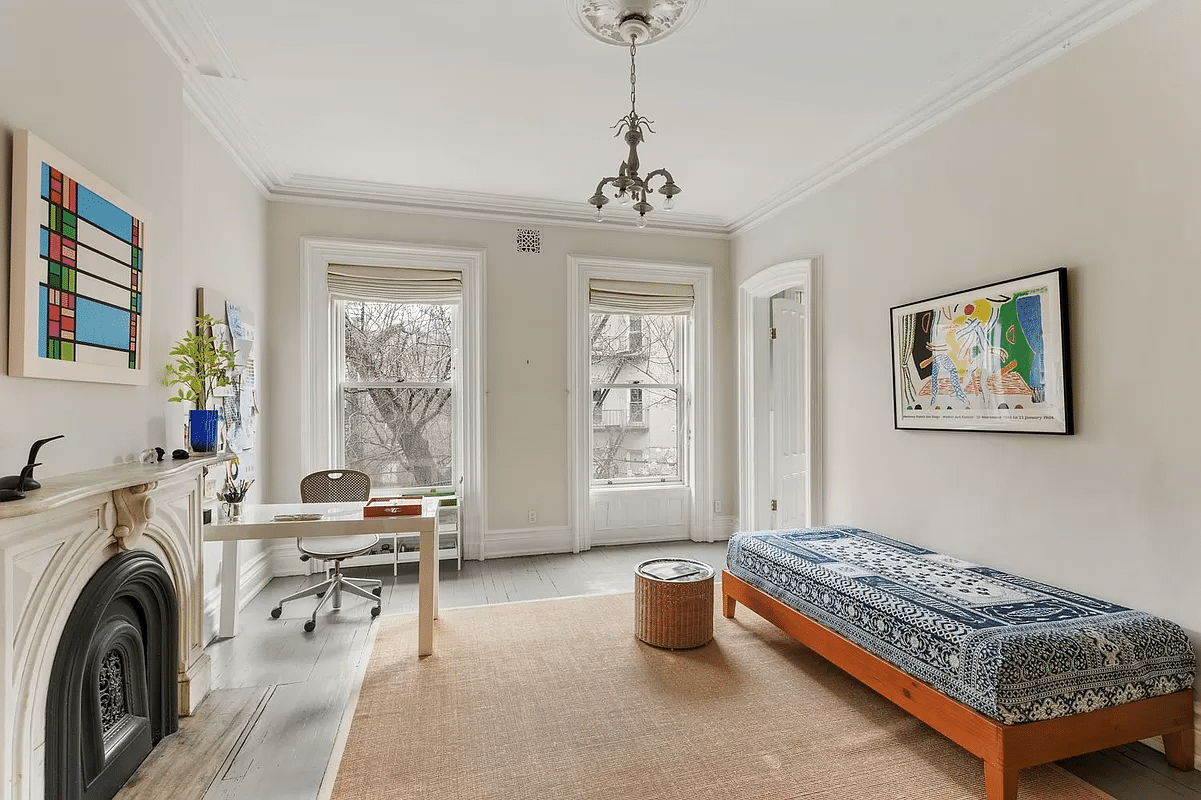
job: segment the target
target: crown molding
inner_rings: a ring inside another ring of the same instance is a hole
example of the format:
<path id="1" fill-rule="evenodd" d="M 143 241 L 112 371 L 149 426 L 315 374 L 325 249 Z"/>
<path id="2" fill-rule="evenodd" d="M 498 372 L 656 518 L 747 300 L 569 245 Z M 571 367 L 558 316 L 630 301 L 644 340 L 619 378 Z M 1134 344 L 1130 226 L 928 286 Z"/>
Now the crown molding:
<path id="1" fill-rule="evenodd" d="M 634 212 L 623 209 L 606 216 L 605 222 L 597 223 L 588 204 L 454 190 L 446 190 L 307 175 L 298 175 L 270 187 L 270 198 L 277 201 L 319 204 L 333 204 L 455 217 L 502 221 L 550 224 L 584 228 L 638 231 Z M 727 223 L 719 217 L 663 211 L 647 217 L 648 222 L 645 231 L 727 238 Z"/>
<path id="2" fill-rule="evenodd" d="M 185 71 L 183 75 L 184 91 L 184 103 L 222 147 L 223 146 L 261 194 L 270 199 L 273 191 L 282 181 L 281 174 L 275 167 L 266 150 L 249 131 L 247 122 L 239 117 L 215 86 L 216 78 Z"/>
<path id="3" fill-rule="evenodd" d="M 233 59 L 213 24 L 195 0 L 126 0 L 128 4 L 162 48 L 184 74 L 192 72 L 213 77 L 241 79 Z"/>
<path id="4" fill-rule="evenodd" d="M 1156 0 L 1104 0 L 1052 29 L 1032 39 L 1025 40 L 1015 49 L 995 60 L 980 63 L 964 72 L 971 76 L 939 94 L 878 135 L 780 193 L 766 200 L 750 212 L 729 222 L 727 230 L 732 236 L 743 233 L 873 161 L 1027 73 L 1049 62 L 1063 53 L 1150 6 Z"/>

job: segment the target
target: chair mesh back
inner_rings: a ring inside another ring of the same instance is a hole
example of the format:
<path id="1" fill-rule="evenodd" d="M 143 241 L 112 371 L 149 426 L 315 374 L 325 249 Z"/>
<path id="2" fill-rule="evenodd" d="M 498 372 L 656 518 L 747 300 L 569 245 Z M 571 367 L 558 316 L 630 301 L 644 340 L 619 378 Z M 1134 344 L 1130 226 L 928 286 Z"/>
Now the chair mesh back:
<path id="1" fill-rule="evenodd" d="M 371 479 L 366 473 L 354 470 L 325 470 L 312 473 L 303 478 L 300 485 L 301 502 L 365 502 L 370 499 L 371 487 Z"/>

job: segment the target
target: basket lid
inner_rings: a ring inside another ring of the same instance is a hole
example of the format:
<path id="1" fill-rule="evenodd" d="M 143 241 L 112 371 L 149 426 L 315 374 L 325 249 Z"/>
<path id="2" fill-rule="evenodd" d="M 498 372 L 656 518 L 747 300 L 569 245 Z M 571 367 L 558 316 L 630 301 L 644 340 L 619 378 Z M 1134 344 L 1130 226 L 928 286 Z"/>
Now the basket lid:
<path id="1" fill-rule="evenodd" d="M 690 558 L 659 558 L 647 560 L 639 564 L 636 569 L 637 574 L 649 579 L 670 582 L 680 582 L 701 581 L 711 578 L 714 574 L 714 568 L 705 563 Z"/>

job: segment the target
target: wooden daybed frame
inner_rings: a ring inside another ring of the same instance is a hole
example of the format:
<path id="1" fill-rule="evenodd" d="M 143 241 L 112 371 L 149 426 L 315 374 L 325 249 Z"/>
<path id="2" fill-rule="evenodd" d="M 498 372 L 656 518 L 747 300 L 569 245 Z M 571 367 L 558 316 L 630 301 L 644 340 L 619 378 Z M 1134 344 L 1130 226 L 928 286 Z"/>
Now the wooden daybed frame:
<path id="1" fill-rule="evenodd" d="M 1018 770 L 1155 736 L 1162 736 L 1167 762 L 1185 772 L 1194 768 L 1193 692 L 1188 690 L 1076 715 L 1013 725 L 1003 724 L 943 694 L 725 570 L 722 575 L 723 615 L 732 619 L 740 602 L 821 656 L 984 761 L 987 800 L 1017 800 Z"/>

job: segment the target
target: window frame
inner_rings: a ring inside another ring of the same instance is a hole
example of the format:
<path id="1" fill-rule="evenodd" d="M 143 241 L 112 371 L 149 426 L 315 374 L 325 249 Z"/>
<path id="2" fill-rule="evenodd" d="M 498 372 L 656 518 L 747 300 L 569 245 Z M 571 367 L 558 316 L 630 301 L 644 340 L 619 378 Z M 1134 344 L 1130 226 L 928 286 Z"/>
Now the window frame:
<path id="1" fill-rule="evenodd" d="M 686 406 L 689 431 L 688 465 L 689 529 L 693 541 L 714 541 L 712 506 L 712 352 L 713 268 L 708 265 L 645 261 L 570 254 L 568 278 L 569 438 L 569 491 L 572 546 L 574 552 L 591 548 L 593 535 L 591 498 L 594 491 L 681 491 L 681 486 L 597 487 L 591 486 L 590 405 L 580 399 L 590 398 L 589 327 L 589 281 L 594 278 L 692 284 L 694 291 L 691 344 L 686 363 L 691 375 L 691 396 Z"/>
<path id="2" fill-rule="evenodd" d="M 300 397 L 301 458 L 298 463 L 279 470 L 277 492 L 293 491 L 305 473 L 327 468 L 332 463 L 333 405 L 335 400 L 332 377 L 334 362 L 329 343 L 334 318 L 330 310 L 327 274 L 331 265 L 349 264 L 385 268 L 403 267 L 458 272 L 462 280 L 461 309 L 460 405 L 463 421 L 461 472 L 455 490 L 463 499 L 459 506 L 465 559 L 485 559 L 485 531 L 488 507 L 485 452 L 486 432 L 485 403 L 487 350 L 486 343 L 486 309 L 487 285 L 486 250 L 478 249 L 335 237 L 301 236 L 301 291 L 304 301 L 300 310 L 301 350 L 299 375 L 284 378 Z"/>

